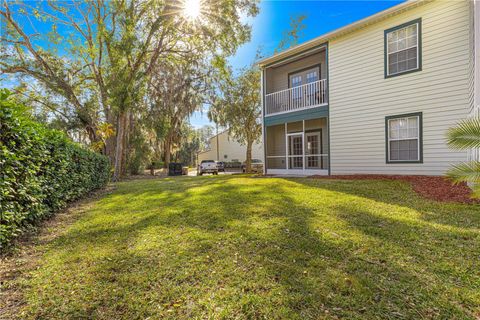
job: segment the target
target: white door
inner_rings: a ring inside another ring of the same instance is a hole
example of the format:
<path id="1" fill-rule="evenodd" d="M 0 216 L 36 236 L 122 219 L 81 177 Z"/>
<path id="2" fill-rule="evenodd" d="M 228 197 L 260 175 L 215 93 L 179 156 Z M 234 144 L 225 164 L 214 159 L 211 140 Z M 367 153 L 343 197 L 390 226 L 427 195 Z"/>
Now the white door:
<path id="1" fill-rule="evenodd" d="M 295 134 L 288 134 L 287 137 L 288 162 L 288 169 L 303 169 L 303 133 L 297 133 Z"/>
<path id="2" fill-rule="evenodd" d="M 299 107 L 301 105 L 302 101 L 302 87 L 301 89 L 302 83 L 302 76 L 303 75 L 299 74 L 298 75 L 294 75 L 290 76 L 290 80 L 291 96 L 292 102 L 295 107 Z"/>
<path id="3" fill-rule="evenodd" d="M 307 169 L 310 168 L 315 168 L 317 169 L 322 167 L 322 159 L 321 155 L 322 151 L 321 138 L 321 134 L 320 130 L 315 132 L 309 132 L 305 133 L 305 155 L 306 159 L 305 164 Z"/>
<path id="4" fill-rule="evenodd" d="M 291 96 L 292 102 L 294 107 L 307 106 L 311 106 L 318 103 L 319 93 L 319 87 L 314 85 L 306 86 L 302 86 L 308 84 L 313 83 L 319 80 L 320 72 L 320 67 L 312 67 L 289 75 L 289 86 L 291 89 Z"/>

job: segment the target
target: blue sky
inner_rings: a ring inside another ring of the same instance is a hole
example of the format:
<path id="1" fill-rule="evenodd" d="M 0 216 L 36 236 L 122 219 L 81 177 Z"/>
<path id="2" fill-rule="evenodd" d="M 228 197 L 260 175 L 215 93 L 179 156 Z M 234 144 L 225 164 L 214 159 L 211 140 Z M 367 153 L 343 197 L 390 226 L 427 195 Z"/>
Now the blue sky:
<path id="1" fill-rule="evenodd" d="M 248 19 L 248 23 L 252 26 L 252 38 L 250 42 L 245 44 L 238 50 L 236 55 L 230 58 L 230 62 L 233 67 L 237 69 L 252 63 L 258 47 L 262 47 L 262 51 L 266 56 L 271 55 L 281 39 L 284 31 L 289 28 L 290 16 L 306 15 L 308 17 L 304 21 L 306 27 L 303 32 L 303 37 L 298 41 L 301 43 L 319 36 L 323 34 L 361 19 L 393 6 L 404 1 L 395 0 L 387 1 L 322 1 L 318 0 L 300 1 L 267 0 L 260 3 L 260 13 L 254 18 Z M 191 117 L 190 123 L 197 128 L 210 123 L 205 113 L 197 112 Z"/>
<path id="2" fill-rule="evenodd" d="M 251 41 L 241 46 L 235 55 L 228 60 L 236 70 L 252 63 L 258 48 L 261 48 L 264 56 L 270 56 L 282 38 L 283 32 L 289 29 L 290 17 L 302 15 L 308 16 L 304 21 L 306 27 L 303 31 L 303 35 L 299 40 L 299 44 L 341 27 L 386 9 L 406 0 L 373 1 L 363 0 L 349 1 L 333 0 L 306 0 L 302 1 L 288 0 L 263 0 L 260 4 L 260 13 L 254 18 L 246 18 L 246 22 L 252 26 L 252 34 Z M 205 112 L 195 112 L 190 119 L 190 123 L 196 128 L 210 123 Z M 36 24 L 35 29 L 31 29 L 30 23 L 24 22 L 28 32 L 44 32 L 51 29 L 48 24 Z M 46 42 L 41 45 L 59 50 L 63 50 L 62 44 L 51 44 Z M 17 82 L 3 81 L 2 86 L 13 86 Z M 47 4 L 39 4 L 40 8 Z"/>

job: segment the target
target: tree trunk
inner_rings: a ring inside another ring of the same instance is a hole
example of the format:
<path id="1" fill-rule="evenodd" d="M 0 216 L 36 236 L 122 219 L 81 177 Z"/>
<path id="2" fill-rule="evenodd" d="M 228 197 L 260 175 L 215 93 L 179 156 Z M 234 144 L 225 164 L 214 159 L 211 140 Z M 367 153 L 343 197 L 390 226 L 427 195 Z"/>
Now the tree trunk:
<path id="1" fill-rule="evenodd" d="M 167 168 L 168 168 L 171 158 L 171 137 L 169 136 L 168 135 L 164 143 L 164 159 L 165 159 L 164 163 L 164 167 Z"/>
<path id="2" fill-rule="evenodd" d="M 105 142 L 105 154 L 109 159 L 111 164 L 114 164 L 115 158 L 115 142 L 116 140 L 115 135 L 111 135 L 113 136 L 108 137 Z M 114 129 L 116 126 L 115 119 L 112 112 L 108 111 L 106 115 L 106 119 L 107 123 L 111 125 Z"/>
<path id="3" fill-rule="evenodd" d="M 246 159 L 246 172 L 249 173 L 251 172 L 252 153 L 252 148 L 253 142 L 251 141 L 247 141 Z"/>
<path id="4" fill-rule="evenodd" d="M 89 125 L 88 124 L 85 128 L 86 131 L 88 135 L 91 144 L 97 142 L 98 139 L 95 128 L 93 126 Z"/>
<path id="5" fill-rule="evenodd" d="M 217 125 L 216 136 L 216 147 L 217 159 L 215 160 L 220 161 L 219 146 L 219 138 L 218 131 L 218 127 Z"/>
<path id="6" fill-rule="evenodd" d="M 121 176 L 125 176 L 127 172 L 127 159 L 129 150 L 128 149 L 129 144 L 128 143 L 129 139 L 130 125 L 129 118 L 130 116 L 128 112 L 127 112 L 124 118 L 124 128 L 123 132 L 124 132 L 123 142 L 123 146 L 122 150 L 123 150 L 121 170 Z"/>
<path id="7" fill-rule="evenodd" d="M 119 181 L 122 172 L 123 156 L 124 152 L 123 152 L 125 133 L 126 117 L 127 117 L 125 112 L 120 112 L 117 118 L 117 123 L 116 142 L 114 168 L 113 181 Z"/>

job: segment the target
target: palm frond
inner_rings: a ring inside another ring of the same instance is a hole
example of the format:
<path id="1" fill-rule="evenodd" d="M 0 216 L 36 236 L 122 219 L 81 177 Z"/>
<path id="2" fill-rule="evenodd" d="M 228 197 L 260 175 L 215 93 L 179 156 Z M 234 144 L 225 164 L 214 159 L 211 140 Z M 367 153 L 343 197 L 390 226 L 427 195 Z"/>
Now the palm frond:
<path id="1" fill-rule="evenodd" d="M 470 183 L 479 184 L 480 182 L 480 161 L 471 161 L 473 162 L 462 163 L 454 166 L 447 172 L 447 176 L 455 183 L 466 182 Z"/>
<path id="2" fill-rule="evenodd" d="M 448 130 L 447 135 L 447 142 L 452 148 L 461 149 L 480 148 L 480 118 L 471 118 L 473 119 L 468 119 L 461 122 L 455 127 Z"/>
<path id="3" fill-rule="evenodd" d="M 476 199 L 480 198 L 480 187 L 479 185 L 475 185 L 472 187 L 473 191 L 471 195 L 472 198 L 478 198 Z"/>
<path id="4" fill-rule="evenodd" d="M 473 192 L 471 196 L 474 198 L 480 198 L 480 161 L 471 161 L 473 162 L 464 163 L 453 166 L 447 173 L 447 176 L 455 183 L 459 183 L 463 182 L 470 183 L 472 186 Z"/>

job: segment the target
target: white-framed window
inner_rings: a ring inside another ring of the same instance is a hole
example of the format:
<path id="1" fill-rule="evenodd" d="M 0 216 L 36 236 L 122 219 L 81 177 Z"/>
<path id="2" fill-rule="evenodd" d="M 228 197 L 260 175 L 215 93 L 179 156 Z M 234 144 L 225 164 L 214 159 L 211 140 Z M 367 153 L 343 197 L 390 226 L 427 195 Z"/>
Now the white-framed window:
<path id="1" fill-rule="evenodd" d="M 386 77 L 397 75 L 421 69 L 421 19 L 416 20 L 385 31 L 386 51 L 386 68 L 385 73 Z"/>
<path id="2" fill-rule="evenodd" d="M 291 87 L 295 87 L 303 85 L 302 84 L 302 76 L 300 75 L 293 75 L 291 78 Z"/>
<path id="3" fill-rule="evenodd" d="M 316 81 L 319 80 L 318 77 L 318 71 L 315 69 L 308 72 L 307 71 L 306 78 L 306 83 L 311 83 Z"/>
<path id="4" fill-rule="evenodd" d="M 314 82 L 319 80 L 320 78 L 320 67 L 318 66 L 314 66 L 299 71 L 290 73 L 288 77 L 289 79 L 289 83 L 290 87 L 294 87 Z"/>
<path id="5" fill-rule="evenodd" d="M 422 114 L 419 113 L 412 114 L 386 117 L 387 147 L 387 163 L 410 162 L 418 163 L 422 161 Z"/>

